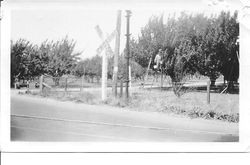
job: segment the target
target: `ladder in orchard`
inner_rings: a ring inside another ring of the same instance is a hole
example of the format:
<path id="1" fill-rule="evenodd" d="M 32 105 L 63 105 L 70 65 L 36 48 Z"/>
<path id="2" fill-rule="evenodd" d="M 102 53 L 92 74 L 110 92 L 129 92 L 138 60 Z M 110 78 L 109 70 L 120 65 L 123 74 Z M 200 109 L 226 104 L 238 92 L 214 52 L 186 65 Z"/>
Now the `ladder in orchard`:
<path id="1" fill-rule="evenodd" d="M 148 79 L 148 75 L 150 67 L 152 61 L 152 57 L 151 55 L 149 62 L 146 72 L 146 75 L 144 81 L 141 85 L 142 85 L 142 88 L 144 88 L 145 84 L 146 83 Z M 154 83 L 158 77 L 158 75 L 157 75 L 159 70 L 154 70 L 154 77 L 152 83 L 150 83 L 151 87 L 150 86 L 151 90 Z M 160 65 L 161 79 L 161 90 L 163 86 L 163 73 L 162 64 Z"/>
<path id="2" fill-rule="evenodd" d="M 163 74 L 162 63 L 160 66 L 160 69 L 154 71 L 154 78 L 151 84 L 150 90 L 151 89 L 152 89 L 153 86 L 155 81 L 158 79 L 158 74 L 160 70 L 161 80 L 161 86 L 160 87 L 162 91 L 163 85 Z"/>
<path id="3" fill-rule="evenodd" d="M 152 55 L 151 55 L 148 66 L 146 71 L 146 75 L 144 80 L 141 85 L 142 85 L 142 88 L 144 88 L 145 82 L 146 82 L 148 78 L 148 74 L 152 60 Z"/>

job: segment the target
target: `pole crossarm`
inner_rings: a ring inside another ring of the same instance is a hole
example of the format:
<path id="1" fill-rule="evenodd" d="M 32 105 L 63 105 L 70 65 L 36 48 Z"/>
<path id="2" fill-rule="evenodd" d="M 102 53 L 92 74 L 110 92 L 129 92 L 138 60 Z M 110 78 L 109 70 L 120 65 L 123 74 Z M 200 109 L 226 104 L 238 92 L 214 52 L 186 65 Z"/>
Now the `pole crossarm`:
<path id="1" fill-rule="evenodd" d="M 114 54 L 114 53 L 110 46 L 108 42 L 105 41 L 109 38 L 109 37 L 105 40 L 103 36 L 103 33 L 99 26 L 97 25 L 95 28 L 98 34 L 98 36 L 102 39 L 104 46 L 104 47 L 107 51 L 109 54 L 113 56 Z M 114 33 L 116 34 L 116 29 Z M 98 52 L 97 52 L 98 54 L 100 53 Z"/>

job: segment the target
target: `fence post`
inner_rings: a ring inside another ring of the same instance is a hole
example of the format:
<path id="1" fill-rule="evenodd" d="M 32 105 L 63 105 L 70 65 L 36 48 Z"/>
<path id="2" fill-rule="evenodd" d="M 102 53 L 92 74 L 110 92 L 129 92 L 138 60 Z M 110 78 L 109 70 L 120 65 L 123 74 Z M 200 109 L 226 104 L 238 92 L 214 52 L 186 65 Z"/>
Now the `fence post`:
<path id="1" fill-rule="evenodd" d="M 31 91 L 29 90 L 30 88 L 29 89 L 30 85 L 30 80 L 27 80 L 27 92 Z"/>
<path id="2" fill-rule="evenodd" d="M 123 81 L 121 79 L 120 84 L 120 97 L 123 97 Z"/>
<path id="3" fill-rule="evenodd" d="M 210 104 L 210 80 L 208 80 L 207 83 L 207 104 Z"/>
<path id="4" fill-rule="evenodd" d="M 115 47 L 114 62 L 113 79 L 113 87 L 112 85 L 113 94 L 116 98 L 117 96 L 117 87 L 118 71 L 118 61 L 120 50 L 120 41 L 121 25 L 121 10 L 118 10 L 117 15 L 117 20 L 116 31 L 117 31 L 115 43 Z"/>
<path id="5" fill-rule="evenodd" d="M 39 83 L 40 93 L 44 92 L 43 91 L 43 82 L 44 76 L 42 74 L 40 77 L 40 85 Z"/>
<path id="6" fill-rule="evenodd" d="M 161 92 L 163 88 L 163 72 L 161 67 Z"/>
<path id="7" fill-rule="evenodd" d="M 17 89 L 17 82 L 14 82 L 14 88 Z"/>
<path id="8" fill-rule="evenodd" d="M 67 76 L 65 79 L 65 93 L 67 90 Z"/>
<path id="9" fill-rule="evenodd" d="M 129 64 L 129 88 L 133 87 L 132 86 L 132 81 L 131 70 L 131 66 Z"/>
<path id="10" fill-rule="evenodd" d="M 84 74 L 81 78 L 81 85 L 80 90 L 82 93 L 83 89 L 84 78 Z"/>

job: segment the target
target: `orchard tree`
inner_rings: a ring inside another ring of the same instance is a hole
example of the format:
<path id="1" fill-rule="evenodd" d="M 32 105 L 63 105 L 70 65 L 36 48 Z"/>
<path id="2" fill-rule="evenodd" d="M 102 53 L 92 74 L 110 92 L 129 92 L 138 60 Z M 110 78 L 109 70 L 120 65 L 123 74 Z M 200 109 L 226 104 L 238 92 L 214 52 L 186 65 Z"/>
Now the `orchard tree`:
<path id="1" fill-rule="evenodd" d="M 219 43 L 218 42 L 220 38 L 220 35 L 219 28 L 216 22 L 215 18 L 211 18 L 208 26 L 206 30 L 201 37 L 198 44 L 198 50 L 197 48 L 198 54 L 198 62 L 197 64 L 199 73 L 210 78 L 212 87 L 215 83 L 215 80 L 219 77 L 220 73 L 220 70 L 222 66 L 222 54 L 219 54 L 219 52 L 222 48 L 222 46 L 224 46 Z"/>
<path id="2" fill-rule="evenodd" d="M 27 56 L 28 56 L 26 51 L 30 44 L 29 42 L 23 39 L 21 39 L 15 42 L 11 41 L 11 86 L 13 86 L 15 79 L 15 78 L 22 79 L 24 78 L 26 73 L 27 73 L 27 69 L 28 69 L 25 64 L 27 60 Z"/>
<path id="3" fill-rule="evenodd" d="M 97 55 L 92 58 L 91 59 L 89 64 L 90 64 L 89 66 L 90 72 L 92 75 L 92 81 L 93 83 L 93 78 L 96 77 L 98 82 L 99 82 L 100 79 L 102 74 L 102 57 L 98 55 Z"/>
<path id="4" fill-rule="evenodd" d="M 92 82 L 94 81 L 94 77 L 96 77 L 99 82 L 102 72 L 102 57 L 98 55 L 95 56 L 91 58 L 88 58 L 77 63 L 76 67 L 75 67 L 74 71 L 77 76 L 82 76 L 84 75 L 90 77 Z"/>
<path id="5" fill-rule="evenodd" d="M 163 57 L 163 67 L 168 70 L 167 75 L 168 73 L 174 82 L 180 78 L 175 78 L 175 62 L 180 58 L 182 58 L 177 56 L 183 56 L 179 53 L 176 53 L 175 50 L 180 49 L 185 45 L 183 44 L 188 42 L 185 42 L 190 40 L 189 45 L 196 41 L 195 32 L 196 29 L 194 24 L 198 20 L 203 20 L 203 15 L 199 15 L 192 17 L 182 12 L 181 15 L 177 20 L 174 15 L 167 18 L 166 24 L 163 24 L 163 15 L 156 17 L 152 17 L 149 21 L 147 25 L 141 30 L 141 36 L 139 36 L 138 41 L 132 40 L 131 52 L 132 56 L 139 64 L 145 68 L 147 67 L 151 56 L 153 60 L 158 51 L 160 47 L 165 53 Z M 151 62 L 151 68 L 155 65 Z M 188 51 L 184 53 L 189 54 Z"/>
<path id="6" fill-rule="evenodd" d="M 159 49 L 164 47 L 165 35 L 166 33 L 164 32 L 163 15 L 159 16 L 161 17 L 152 16 L 146 26 L 141 30 L 141 36 L 138 36 L 138 40 L 132 39 L 130 43 L 131 51 L 131 55 L 134 60 L 143 67 L 147 67 L 150 59 L 151 57 L 154 58 L 157 53 Z"/>
<path id="7" fill-rule="evenodd" d="M 229 86 L 233 85 L 233 82 L 237 82 L 239 77 L 239 43 L 237 43 L 237 41 L 239 34 L 239 24 L 237 21 L 237 12 L 236 12 L 231 16 L 229 12 L 221 12 L 221 13 L 218 18 L 218 24 L 220 25 L 221 33 L 221 39 L 223 46 L 223 51 L 220 53 L 223 53 L 223 65 L 221 71 L 224 77 L 224 80 L 226 80 L 229 82 Z"/>
<path id="8" fill-rule="evenodd" d="M 42 70 L 41 65 L 42 62 L 38 54 L 38 49 L 36 45 L 32 45 L 29 41 L 22 39 L 20 39 L 15 42 L 11 41 L 11 86 L 13 86 L 15 78 L 16 79 L 30 80 L 39 75 Z"/>
<path id="9" fill-rule="evenodd" d="M 79 57 L 78 56 L 82 53 L 75 53 L 74 50 L 76 43 L 74 40 L 69 40 L 67 36 L 65 38 L 61 40 L 56 42 L 52 41 L 48 42 L 48 41 L 43 42 L 40 47 L 40 52 L 41 56 L 46 61 L 44 62 L 45 72 L 56 78 L 53 79 L 57 85 L 58 85 L 60 77 L 66 74 L 68 74 L 72 73 L 79 59 Z"/>
<path id="10" fill-rule="evenodd" d="M 76 65 L 74 69 L 74 74 L 79 77 L 85 76 L 86 74 L 86 69 L 85 69 L 87 64 L 86 60 L 83 60 L 79 61 Z"/>
<path id="11" fill-rule="evenodd" d="M 28 60 L 27 65 L 29 77 L 32 78 L 40 76 L 41 74 L 45 73 L 44 66 L 44 59 L 40 56 L 38 46 L 36 45 L 33 46 L 28 48 L 27 51 L 28 52 L 29 52 Z"/>
<path id="12" fill-rule="evenodd" d="M 239 32 L 239 28 L 236 21 L 237 17 L 237 13 L 236 12 L 232 18 L 229 13 L 222 12 L 218 17 L 213 17 L 209 18 L 207 27 L 204 33 L 200 33 L 200 34 L 197 46 L 197 50 L 198 54 L 197 59 L 198 63 L 197 64 L 198 72 L 203 75 L 209 77 L 211 81 L 211 86 L 215 85 L 216 80 L 222 73 L 226 80 L 231 80 L 237 81 L 239 73 L 239 65 L 236 50 L 237 52 L 237 45 L 235 45 Z"/>
<path id="13" fill-rule="evenodd" d="M 168 59 L 165 63 L 166 72 L 170 77 L 173 83 L 174 82 L 183 82 L 187 74 L 194 74 L 196 71 L 193 65 L 194 62 L 192 61 L 194 56 L 196 55 L 196 52 L 194 46 L 193 47 L 190 40 L 185 40 L 181 42 L 179 46 L 175 48 L 174 53 L 173 55 L 168 55 L 166 51 L 166 59 Z"/>
<path id="14" fill-rule="evenodd" d="M 76 64 L 79 59 L 79 57 L 78 56 L 82 53 L 75 53 L 74 50 L 76 42 L 72 40 L 69 40 L 67 36 L 65 38 L 57 42 L 51 41 L 50 42 L 46 41 L 43 44 L 42 42 L 42 47 L 46 50 L 40 49 L 43 50 L 42 54 L 47 54 L 48 58 L 48 62 L 46 70 L 48 74 L 49 74 L 55 77 L 60 77 L 65 74 L 70 74 L 72 70 L 76 65 Z"/>

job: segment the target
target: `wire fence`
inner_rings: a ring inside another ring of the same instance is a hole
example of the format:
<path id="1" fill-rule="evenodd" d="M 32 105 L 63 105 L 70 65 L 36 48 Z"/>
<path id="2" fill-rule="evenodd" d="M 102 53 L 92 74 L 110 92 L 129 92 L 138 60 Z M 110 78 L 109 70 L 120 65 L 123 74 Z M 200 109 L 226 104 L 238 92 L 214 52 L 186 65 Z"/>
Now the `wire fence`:
<path id="1" fill-rule="evenodd" d="M 207 78 L 194 76 L 186 77 L 185 81 L 179 83 L 177 82 L 172 82 L 170 76 L 158 74 L 154 75 L 149 75 L 147 81 L 142 86 L 141 80 L 132 80 L 132 86 L 130 83 L 128 87 L 139 87 L 137 88 L 145 87 L 149 89 L 153 89 L 170 90 L 172 89 L 178 96 L 183 94 L 189 91 L 206 91 L 207 85 Z M 87 88 L 100 88 L 99 90 L 101 91 L 101 78 L 97 79 L 92 77 L 86 76 L 79 77 L 74 75 L 64 75 L 60 77 L 55 77 L 45 74 L 40 77 L 39 84 L 40 92 L 46 91 L 53 92 L 80 92 Z M 117 90 L 120 95 L 123 95 L 126 86 L 126 82 L 122 79 L 123 80 L 119 80 L 117 85 L 118 89 Z M 112 80 L 109 80 L 107 85 L 111 91 L 112 85 Z M 219 92 L 223 91 L 224 88 L 218 87 L 218 90 L 216 87 L 216 91 Z M 222 81 L 221 76 L 218 80 Z M 215 87 L 212 89 L 215 90 Z"/>
<path id="2" fill-rule="evenodd" d="M 42 75 L 40 78 L 40 90 L 48 89 L 51 91 L 81 91 L 85 86 L 86 88 L 86 82 L 84 78 L 85 77 L 78 77 L 73 75 L 69 75 L 60 77 L 55 77 L 48 75 Z"/>
<path id="3" fill-rule="evenodd" d="M 44 90 L 44 89 L 52 91 L 69 91 L 67 92 L 74 91 L 82 91 L 83 89 L 90 88 L 101 88 L 101 79 L 85 76 L 80 77 L 72 75 L 65 75 L 61 77 L 54 77 L 46 74 L 41 76 L 39 82 L 40 80 L 39 87 L 40 85 L 40 90 Z M 112 80 L 108 80 L 107 86 L 110 87 L 112 87 Z M 118 86 L 120 85 L 120 81 L 123 82 L 123 86 L 124 85 L 124 81 L 123 80 L 119 80 Z"/>
<path id="4" fill-rule="evenodd" d="M 79 93 L 86 92 L 92 92 L 96 93 L 97 92 L 100 96 L 101 94 L 101 87 L 102 89 L 101 79 L 94 79 L 93 81 L 93 77 L 89 77 L 85 76 L 79 77 L 72 75 L 65 75 L 61 77 L 55 77 L 45 74 L 41 76 L 40 75 L 39 86 L 40 92 L 42 95 L 46 95 L 61 92 L 81 92 Z M 123 79 L 119 79 L 117 83 L 118 96 L 122 97 L 125 93 L 126 81 Z M 108 87 L 108 91 L 111 92 L 112 86 L 112 80 L 109 80 L 107 85 Z"/>

